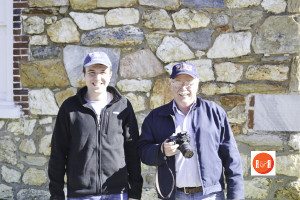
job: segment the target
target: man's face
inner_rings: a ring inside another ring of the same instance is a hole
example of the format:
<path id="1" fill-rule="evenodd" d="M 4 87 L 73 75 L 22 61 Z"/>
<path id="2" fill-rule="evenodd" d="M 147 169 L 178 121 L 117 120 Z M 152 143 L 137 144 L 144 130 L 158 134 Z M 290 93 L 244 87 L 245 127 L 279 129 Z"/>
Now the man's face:
<path id="1" fill-rule="evenodd" d="M 100 94 L 106 91 L 106 89 L 110 81 L 112 74 L 112 73 L 111 69 L 104 65 L 99 64 L 95 64 L 85 68 L 84 76 L 86 84 L 88 88 L 88 91 L 95 94 Z"/>
<path id="2" fill-rule="evenodd" d="M 197 79 L 195 79 L 189 75 L 185 74 L 180 74 L 182 75 L 179 75 L 174 79 L 171 80 L 171 90 L 175 101 L 177 105 L 177 106 L 187 108 L 193 104 L 196 98 L 196 94 L 197 94 L 199 80 Z"/>

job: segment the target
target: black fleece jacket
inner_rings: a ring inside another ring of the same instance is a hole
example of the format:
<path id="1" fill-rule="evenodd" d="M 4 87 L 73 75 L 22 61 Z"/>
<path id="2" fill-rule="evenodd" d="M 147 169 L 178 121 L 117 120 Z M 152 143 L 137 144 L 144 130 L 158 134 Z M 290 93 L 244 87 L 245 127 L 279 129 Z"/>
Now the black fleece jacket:
<path id="1" fill-rule="evenodd" d="M 133 198 L 140 199 L 142 190 L 142 182 L 140 160 L 136 147 L 136 142 L 139 136 L 136 118 L 131 103 L 118 92 L 114 87 L 108 86 L 107 91 L 113 94 L 113 99 L 103 110 L 101 117 L 101 123 L 99 124 L 95 113 L 89 104 L 84 100 L 84 96 L 87 91 L 87 87 L 81 88 L 76 95 L 67 99 L 62 105 L 58 113 L 51 143 L 51 153 L 49 163 L 48 173 L 50 181 L 49 188 L 51 195 L 51 199 L 65 199 L 63 190 L 64 186 L 64 175 L 67 174 L 67 197 L 82 197 L 105 194 L 113 194 L 128 193 L 128 197 Z"/>

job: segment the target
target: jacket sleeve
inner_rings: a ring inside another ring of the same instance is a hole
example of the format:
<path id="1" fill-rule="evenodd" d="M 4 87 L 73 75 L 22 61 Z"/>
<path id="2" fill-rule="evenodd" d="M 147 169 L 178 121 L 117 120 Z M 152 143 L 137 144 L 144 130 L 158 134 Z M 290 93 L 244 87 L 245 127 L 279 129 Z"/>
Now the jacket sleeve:
<path id="1" fill-rule="evenodd" d="M 125 149 L 126 163 L 128 172 L 129 182 L 129 187 L 128 196 L 129 198 L 140 199 L 142 191 L 143 179 L 141 175 L 141 165 L 140 158 L 137 152 L 137 142 L 139 135 L 138 127 L 137 122 L 131 103 L 127 100 L 127 109 L 129 110 L 129 114 L 124 126 L 125 136 L 125 146 L 124 144 Z"/>
<path id="2" fill-rule="evenodd" d="M 155 136 L 152 127 L 154 127 L 153 120 L 153 112 L 150 112 L 150 113 L 145 119 L 142 126 L 142 132 L 138 142 L 138 152 L 140 156 L 143 163 L 147 165 L 154 166 L 160 166 L 165 163 L 166 156 L 165 156 L 161 150 L 161 148 L 162 142 L 158 142 L 155 138 Z"/>
<path id="3" fill-rule="evenodd" d="M 64 186 L 64 180 L 66 160 L 67 151 L 68 143 L 68 130 L 67 126 L 68 124 L 66 118 L 66 114 L 64 111 L 63 106 L 62 106 L 59 111 L 57 117 L 54 130 L 53 133 L 51 143 L 51 151 L 48 168 L 48 174 L 50 182 L 49 185 L 49 190 L 51 195 L 50 199 L 53 200 L 63 200 L 65 199 L 65 195 L 63 190 Z"/>
<path id="4" fill-rule="evenodd" d="M 244 199 L 244 183 L 243 176 L 242 165 L 238 148 L 229 124 L 228 121 L 225 111 L 224 111 L 221 124 L 222 124 L 221 133 L 219 152 L 219 154 L 222 160 L 223 166 L 225 171 L 225 175 L 227 186 L 227 198 L 230 199 Z"/>

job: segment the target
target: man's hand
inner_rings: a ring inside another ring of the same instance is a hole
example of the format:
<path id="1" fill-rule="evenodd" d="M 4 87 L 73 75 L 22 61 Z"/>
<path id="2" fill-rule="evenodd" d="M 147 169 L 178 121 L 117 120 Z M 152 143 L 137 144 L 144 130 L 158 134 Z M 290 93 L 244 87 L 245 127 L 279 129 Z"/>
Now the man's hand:
<path id="1" fill-rule="evenodd" d="M 164 151 L 165 155 L 169 157 L 174 155 L 177 154 L 179 145 L 178 144 L 174 144 L 174 142 L 164 142 L 162 145 L 162 147 Z"/>

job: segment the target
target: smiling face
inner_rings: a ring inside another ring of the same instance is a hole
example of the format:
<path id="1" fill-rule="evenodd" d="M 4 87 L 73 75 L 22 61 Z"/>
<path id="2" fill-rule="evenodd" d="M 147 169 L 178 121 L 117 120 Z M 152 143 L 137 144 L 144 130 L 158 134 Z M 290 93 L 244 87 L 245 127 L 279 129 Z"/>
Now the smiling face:
<path id="1" fill-rule="evenodd" d="M 95 64 L 85 68 L 84 77 L 88 91 L 87 95 L 89 100 L 97 100 L 99 96 L 106 93 L 106 89 L 109 83 L 112 76 L 112 72 L 111 69 L 104 65 L 99 64 Z"/>
<path id="2" fill-rule="evenodd" d="M 181 111 L 188 109 L 189 109 L 196 99 L 196 95 L 197 93 L 199 80 L 194 78 L 189 75 L 185 74 L 181 74 L 176 77 L 176 78 L 171 80 L 171 90 L 176 104 Z"/>

